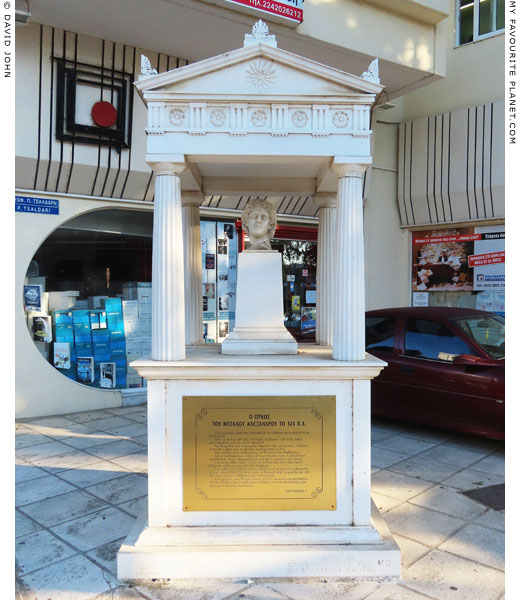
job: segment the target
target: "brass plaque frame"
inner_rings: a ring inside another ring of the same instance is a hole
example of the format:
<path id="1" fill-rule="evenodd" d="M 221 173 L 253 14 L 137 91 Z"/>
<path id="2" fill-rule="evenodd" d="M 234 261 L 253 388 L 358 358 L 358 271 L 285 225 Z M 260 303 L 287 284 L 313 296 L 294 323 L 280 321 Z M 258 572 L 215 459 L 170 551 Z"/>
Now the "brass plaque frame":
<path id="1" fill-rule="evenodd" d="M 183 511 L 247 511 L 336 510 L 336 396 L 183 396 Z"/>

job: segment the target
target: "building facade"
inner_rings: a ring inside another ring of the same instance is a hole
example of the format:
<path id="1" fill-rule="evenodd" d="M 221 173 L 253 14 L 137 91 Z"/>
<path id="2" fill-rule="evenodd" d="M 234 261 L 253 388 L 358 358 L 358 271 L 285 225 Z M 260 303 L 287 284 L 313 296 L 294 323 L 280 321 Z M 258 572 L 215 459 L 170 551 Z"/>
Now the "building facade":
<path id="1" fill-rule="evenodd" d="M 502 255 L 504 226 L 503 5 L 496 0 L 486 0 L 477 7 L 464 0 L 393 2 L 340 0 L 324 5 L 312 0 L 305 3 L 302 22 L 243 8 L 226 1 L 130 2 L 123 15 L 115 2 L 61 4 L 48 0 L 33 8 L 27 24 L 16 27 L 16 284 L 20 299 L 16 314 L 17 416 L 36 416 L 100 408 L 143 400 L 145 385 L 128 363 L 149 352 L 151 328 L 151 257 L 155 176 L 145 159 L 146 135 L 153 135 L 153 124 L 133 86 L 143 69 L 163 73 L 238 48 L 258 17 L 266 21 L 280 48 L 359 77 L 377 57 L 383 89 L 370 116 L 373 162 L 364 179 L 366 309 L 422 303 L 486 307 L 499 312 L 504 287 L 503 262 L 469 265 L 471 256 Z M 202 318 L 199 342 L 220 343 L 233 327 L 236 260 L 243 243 L 240 215 L 249 197 L 269 198 L 276 210 L 279 224 L 273 245 L 283 252 L 285 325 L 300 341 L 313 340 L 316 323 L 316 269 L 319 262 L 318 226 L 321 214 L 334 208 L 334 194 L 323 192 L 320 169 L 310 162 L 307 173 L 270 163 L 265 165 L 272 185 L 245 189 L 226 179 L 226 166 L 189 168 L 181 174 L 184 228 L 201 241 L 201 255 L 184 260 L 202 260 L 202 289 L 185 298 Z M 212 112 L 212 127 L 219 127 L 225 116 Z M 483 68 L 491 75 L 484 84 L 480 75 Z M 171 114 L 171 123 L 184 117 Z"/>

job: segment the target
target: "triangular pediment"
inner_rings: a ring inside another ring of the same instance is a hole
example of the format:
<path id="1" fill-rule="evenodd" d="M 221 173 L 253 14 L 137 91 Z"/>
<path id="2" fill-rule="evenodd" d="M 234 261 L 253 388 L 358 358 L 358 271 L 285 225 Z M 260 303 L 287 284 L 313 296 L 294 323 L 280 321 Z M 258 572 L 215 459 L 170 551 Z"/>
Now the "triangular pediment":
<path id="1" fill-rule="evenodd" d="M 372 80 L 349 74 L 272 46 L 259 43 L 161 74 L 148 76 L 139 80 L 135 85 L 145 100 L 152 99 L 157 100 L 178 97 L 197 99 L 202 98 L 227 96 L 234 99 L 255 97 L 276 98 L 315 97 L 324 99 L 364 97 L 370 104 L 384 87 Z"/>

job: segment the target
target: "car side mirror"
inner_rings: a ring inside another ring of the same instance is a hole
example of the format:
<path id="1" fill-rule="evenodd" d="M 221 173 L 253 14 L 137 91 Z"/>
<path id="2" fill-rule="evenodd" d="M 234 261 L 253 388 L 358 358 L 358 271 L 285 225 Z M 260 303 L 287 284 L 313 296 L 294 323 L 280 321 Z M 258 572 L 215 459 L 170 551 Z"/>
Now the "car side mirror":
<path id="1" fill-rule="evenodd" d="M 453 364 L 456 365 L 465 366 L 488 367 L 495 366 L 495 362 L 489 359 L 478 356 L 471 355 L 467 354 L 460 354 L 453 359 Z"/>

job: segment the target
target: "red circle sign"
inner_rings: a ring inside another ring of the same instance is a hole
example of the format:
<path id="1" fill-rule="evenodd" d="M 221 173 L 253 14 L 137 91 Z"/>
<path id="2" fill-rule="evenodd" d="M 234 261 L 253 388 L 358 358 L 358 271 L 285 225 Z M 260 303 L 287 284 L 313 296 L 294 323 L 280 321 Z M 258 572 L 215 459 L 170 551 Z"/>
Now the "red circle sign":
<path id="1" fill-rule="evenodd" d="M 110 102 L 104 101 L 97 101 L 93 106 L 91 111 L 91 115 L 93 120 L 95 124 L 101 127 L 107 128 L 112 126 L 116 121 L 117 117 L 117 113 L 116 109 Z"/>

